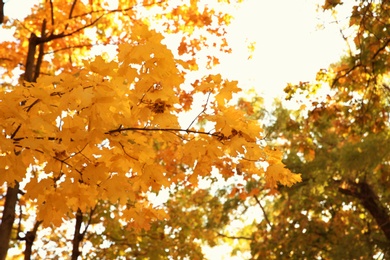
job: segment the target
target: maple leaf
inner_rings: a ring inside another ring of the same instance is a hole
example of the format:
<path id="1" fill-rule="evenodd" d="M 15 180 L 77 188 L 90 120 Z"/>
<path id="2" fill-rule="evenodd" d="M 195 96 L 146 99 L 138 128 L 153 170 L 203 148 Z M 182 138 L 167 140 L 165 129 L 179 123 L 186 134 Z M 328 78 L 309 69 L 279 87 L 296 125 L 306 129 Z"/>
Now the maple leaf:
<path id="1" fill-rule="evenodd" d="M 242 89 L 237 86 L 238 81 L 226 81 L 228 82 L 224 82 L 224 83 L 215 97 L 216 101 L 222 106 L 224 106 L 226 102 L 231 100 L 233 94 L 238 92 Z"/>
<path id="2" fill-rule="evenodd" d="M 300 174 L 292 174 L 290 170 L 286 168 L 286 166 L 280 163 L 276 163 L 278 164 L 273 164 L 267 167 L 267 169 L 265 173 L 267 182 L 267 185 L 269 185 L 269 187 L 273 188 L 277 187 L 278 182 L 283 185 L 291 186 L 296 183 L 302 181 L 301 176 Z"/>

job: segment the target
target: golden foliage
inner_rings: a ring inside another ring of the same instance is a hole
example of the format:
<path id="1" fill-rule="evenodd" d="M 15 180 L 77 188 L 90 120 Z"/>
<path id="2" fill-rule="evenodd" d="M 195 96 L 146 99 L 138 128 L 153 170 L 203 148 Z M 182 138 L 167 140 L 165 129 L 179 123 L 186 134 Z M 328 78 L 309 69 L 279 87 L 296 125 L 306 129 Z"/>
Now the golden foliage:
<path id="1" fill-rule="evenodd" d="M 199 176 L 207 176 L 214 167 L 228 177 L 234 174 L 240 164 L 240 174 L 250 181 L 252 175 L 265 176 L 271 188 L 278 184 L 291 185 L 301 179 L 284 168 L 279 157 L 261 147 L 262 130 L 257 121 L 246 119 L 244 112 L 229 104 L 233 94 L 240 91 L 236 81 L 223 80 L 221 75 L 210 75 L 194 82 L 192 91 L 185 91 L 182 87 L 189 70 L 196 68 L 191 60 L 178 59 L 162 42 L 164 36 L 140 21 L 134 7 L 135 1 L 126 1 L 118 10 L 104 9 L 104 3 L 65 2 L 47 1 L 34 9 L 34 14 L 26 18 L 23 28 L 17 30 L 16 37 L 22 41 L 17 49 L 19 57 L 28 56 L 28 48 L 32 45 L 29 31 L 38 36 L 35 48 L 42 45 L 44 53 L 53 55 L 38 66 L 46 75 L 37 77 L 36 82 L 23 82 L 11 88 L 2 88 L 0 95 L 0 161 L 0 184 L 27 181 L 25 197 L 34 202 L 38 211 L 37 218 L 44 221 L 44 226 L 61 224 L 63 217 L 79 210 L 83 212 L 95 207 L 99 199 L 125 206 L 122 217 L 128 221 L 130 227 L 137 229 L 148 229 L 151 221 L 157 218 L 168 218 L 160 209 L 151 208 L 145 195 L 150 191 L 158 192 L 161 188 L 182 182 L 196 187 Z M 175 7 L 161 19 L 174 22 L 168 28 L 171 33 L 191 33 L 197 28 L 210 27 L 215 15 L 214 11 L 206 8 L 200 13 L 195 0 L 188 6 Z M 178 122 L 179 113 L 190 109 L 194 101 L 192 97 L 199 93 L 209 95 L 210 102 L 205 105 L 205 109 L 194 121 L 204 120 L 213 125 L 213 129 L 207 131 L 193 124 L 183 127 Z M 93 41 L 82 32 L 91 27 L 96 28 L 96 37 L 107 44 L 113 43 L 115 38 L 118 44 L 118 55 L 112 61 L 100 56 L 90 60 L 81 60 L 78 56 L 86 56 Z M 194 54 L 194 48 L 199 50 L 201 42 L 194 39 L 189 43 L 184 37 L 179 49 L 179 54 Z M 2 48 L 0 56 L 8 55 L 4 65 L 10 77 L 19 60 Z M 257 162 L 268 161 L 270 165 L 265 173 Z M 220 24 L 228 23 L 229 16 L 218 16 Z M 161 0 L 160 5 L 168 9 L 168 4 Z M 145 7 L 155 4 L 145 0 Z M 105 29 L 105 24 L 109 24 L 110 34 Z M 30 167 L 35 169 L 30 173 L 26 170 Z M 215 64 L 219 61 L 210 57 Z M 83 46 L 76 51 L 75 46 Z"/>

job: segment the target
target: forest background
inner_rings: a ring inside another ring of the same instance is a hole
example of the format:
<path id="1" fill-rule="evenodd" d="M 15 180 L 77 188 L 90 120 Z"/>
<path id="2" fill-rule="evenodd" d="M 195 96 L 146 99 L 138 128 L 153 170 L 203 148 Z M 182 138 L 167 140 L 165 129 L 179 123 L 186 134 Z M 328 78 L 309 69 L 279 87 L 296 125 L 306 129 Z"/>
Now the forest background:
<path id="1" fill-rule="evenodd" d="M 389 220 L 386 185 L 389 180 L 388 118 L 389 93 L 387 84 L 388 6 L 386 1 L 364 1 L 352 3 L 329 1 L 316 5 L 308 1 L 289 1 L 261 6 L 258 0 L 227 4 L 226 0 L 204 6 L 202 2 L 190 1 L 182 6 L 162 1 L 124 2 L 117 6 L 73 1 L 62 4 L 48 1 L 34 9 L 34 14 L 21 21 L 6 16 L 2 32 L 12 32 L 17 41 L 2 43 L 3 80 L 2 85 L 2 177 L 4 182 L 3 215 L 0 229 L 4 242 L 0 251 L 24 255 L 25 259 L 53 257 L 91 258 L 201 258 L 209 246 L 226 245 L 239 258 L 278 258 L 321 259 L 384 258 L 389 251 Z M 286 82 L 297 82 L 286 86 L 284 97 L 290 101 L 276 102 L 273 109 L 268 109 L 274 99 L 266 92 Z M 117 57 L 104 54 L 99 58 L 92 57 L 101 51 L 97 45 L 120 46 Z M 148 204 L 162 189 L 169 198 L 166 202 Z M 233 92 L 253 87 L 255 91 L 232 96 Z M 338 37 L 324 33 L 324 29 L 337 29 Z M 281 164 L 282 159 L 287 168 L 302 175 L 294 175 Z M 185 112 L 187 120 L 181 120 L 178 114 Z M 310 21 L 319 17 L 318 28 Z M 123 105 L 123 97 L 129 97 L 129 104 Z M 262 130 L 255 122 L 264 122 Z M 171 149 L 180 147 L 178 155 Z M 352 246 L 346 238 L 357 242 Z"/>

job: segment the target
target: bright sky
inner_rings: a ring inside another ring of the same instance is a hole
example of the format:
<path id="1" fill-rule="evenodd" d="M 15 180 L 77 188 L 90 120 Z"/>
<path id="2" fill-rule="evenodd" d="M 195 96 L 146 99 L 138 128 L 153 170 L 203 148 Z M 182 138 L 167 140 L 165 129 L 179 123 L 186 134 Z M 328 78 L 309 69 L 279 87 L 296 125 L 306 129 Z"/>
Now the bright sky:
<path id="1" fill-rule="evenodd" d="M 345 45 L 336 25 L 325 21 L 325 29 L 320 30 L 317 26 L 327 17 L 323 14 L 316 13 L 316 3 L 324 1 L 302 0 L 246 0 L 240 9 L 231 29 L 231 43 L 233 47 L 245 51 L 245 47 L 249 42 L 256 41 L 256 47 L 252 60 L 246 60 L 247 54 L 238 52 L 233 54 L 230 61 L 225 62 L 221 65 L 230 77 L 240 79 L 242 86 L 254 87 L 260 93 L 264 93 L 265 97 L 280 95 L 287 82 L 295 83 L 314 79 L 317 71 L 321 68 L 327 68 L 329 64 L 338 60 Z"/>
<path id="2" fill-rule="evenodd" d="M 325 15 L 316 13 L 316 3 L 321 3 L 325 0 L 245 0 L 236 15 L 228 35 L 233 53 L 224 59 L 220 59 L 221 63 L 218 68 L 223 74 L 231 79 L 238 79 L 241 87 L 246 89 L 255 88 L 258 94 L 264 97 L 266 105 L 270 105 L 276 96 L 280 96 L 287 82 L 295 83 L 314 79 L 316 72 L 321 68 L 326 68 L 329 64 L 338 60 L 345 45 L 340 35 L 338 25 L 330 23 L 330 18 L 327 22 L 323 22 Z M 26 5 L 26 0 L 7 0 L 5 6 L 5 14 L 11 16 L 23 17 L 29 9 L 19 8 Z M 230 248 L 222 248 L 222 252 L 205 248 L 205 252 L 209 259 L 242 259 L 242 256 L 237 258 L 226 257 L 226 253 Z M 247 47 L 250 42 L 256 42 L 253 58 L 248 60 L 248 51 Z M 317 25 L 324 23 L 324 29 L 318 29 Z M 0 41 L 6 36 L 0 31 Z"/>

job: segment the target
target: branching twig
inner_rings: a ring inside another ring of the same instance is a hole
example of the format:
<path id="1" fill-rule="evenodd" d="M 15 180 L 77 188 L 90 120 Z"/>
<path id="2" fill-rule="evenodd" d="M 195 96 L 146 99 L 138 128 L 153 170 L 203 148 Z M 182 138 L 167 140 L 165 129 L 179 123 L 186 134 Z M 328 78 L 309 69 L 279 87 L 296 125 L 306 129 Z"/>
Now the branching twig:
<path id="1" fill-rule="evenodd" d="M 90 210 L 89 217 L 88 221 L 85 227 L 85 228 L 81 234 L 82 238 L 84 238 L 89 226 L 91 225 L 92 221 L 92 217 L 97 207 L 97 205 L 95 205 L 95 207 Z"/>
<path id="2" fill-rule="evenodd" d="M 152 3 L 145 5 L 136 5 L 121 9 L 117 9 L 106 11 L 108 10 L 102 9 L 98 10 L 94 10 L 90 12 L 88 12 L 78 15 L 71 17 L 74 19 L 75 19 L 91 15 L 95 13 L 100 13 L 105 12 L 109 13 L 120 12 L 124 12 L 129 11 L 135 8 L 143 6 L 144 7 L 149 7 L 151 6 L 160 4 L 164 2 L 164 0 L 159 1 L 154 3 Z"/>
<path id="3" fill-rule="evenodd" d="M 129 155 L 125 150 L 125 149 L 124 145 L 120 142 L 118 143 L 120 144 L 125 155 L 126 155 L 130 158 L 136 160 L 138 160 L 134 157 Z"/>
<path id="4" fill-rule="evenodd" d="M 88 24 L 68 33 L 63 32 L 59 34 L 52 34 L 46 39 L 40 39 L 41 41 L 46 42 L 56 39 L 67 37 L 79 32 L 94 25 L 95 24 L 104 16 L 112 13 L 123 12 L 129 11 L 130 10 L 137 6 L 131 6 L 131 7 L 120 9 L 110 10 L 108 11 L 103 9 L 101 10 L 93 11 L 79 15 L 80 16 L 75 16 L 72 18 L 76 18 L 85 16 L 90 15 L 93 13 L 103 12 L 103 14 L 102 14 L 94 20 Z M 145 6 L 150 6 L 162 3 L 164 1 L 158 1 L 160 2 L 153 3 L 149 5 L 142 5 Z"/>
<path id="5" fill-rule="evenodd" d="M 65 161 L 67 159 L 63 160 L 65 159 L 61 159 L 55 156 L 52 157 L 52 158 L 70 167 L 80 174 L 81 178 L 82 176 L 82 172 L 76 168 L 72 165 Z"/>
<path id="6" fill-rule="evenodd" d="M 112 130 L 105 132 L 105 134 L 109 134 L 118 133 L 126 131 L 144 131 L 149 132 L 147 131 L 154 132 L 160 132 L 158 131 L 167 132 L 183 132 L 190 133 L 213 136 L 220 138 L 223 138 L 222 133 L 216 132 L 213 133 L 209 132 L 192 130 L 188 129 L 172 128 L 146 128 L 134 127 L 130 127 L 124 128 L 120 127 L 120 128 Z"/>
<path id="7" fill-rule="evenodd" d="M 346 70 L 345 74 L 336 76 L 333 81 L 331 87 L 334 88 L 334 87 L 340 79 L 347 77 L 349 73 L 350 73 L 356 69 L 356 68 L 364 66 L 360 63 L 362 62 L 358 62 L 358 63 L 351 67 L 350 69 Z"/>
<path id="8" fill-rule="evenodd" d="M 61 48 L 47 52 L 43 53 L 46 54 L 54 54 L 54 53 L 66 50 L 79 48 L 88 47 L 92 47 L 102 45 L 100 44 L 81 44 L 83 45 L 78 45 L 70 46 L 62 48 Z"/>
<path id="9" fill-rule="evenodd" d="M 209 91 L 208 96 L 206 100 L 206 104 L 205 102 L 203 109 L 194 119 L 187 128 L 187 130 L 192 126 L 197 119 L 202 114 L 206 111 L 210 96 L 211 96 L 211 91 L 210 93 Z"/>

